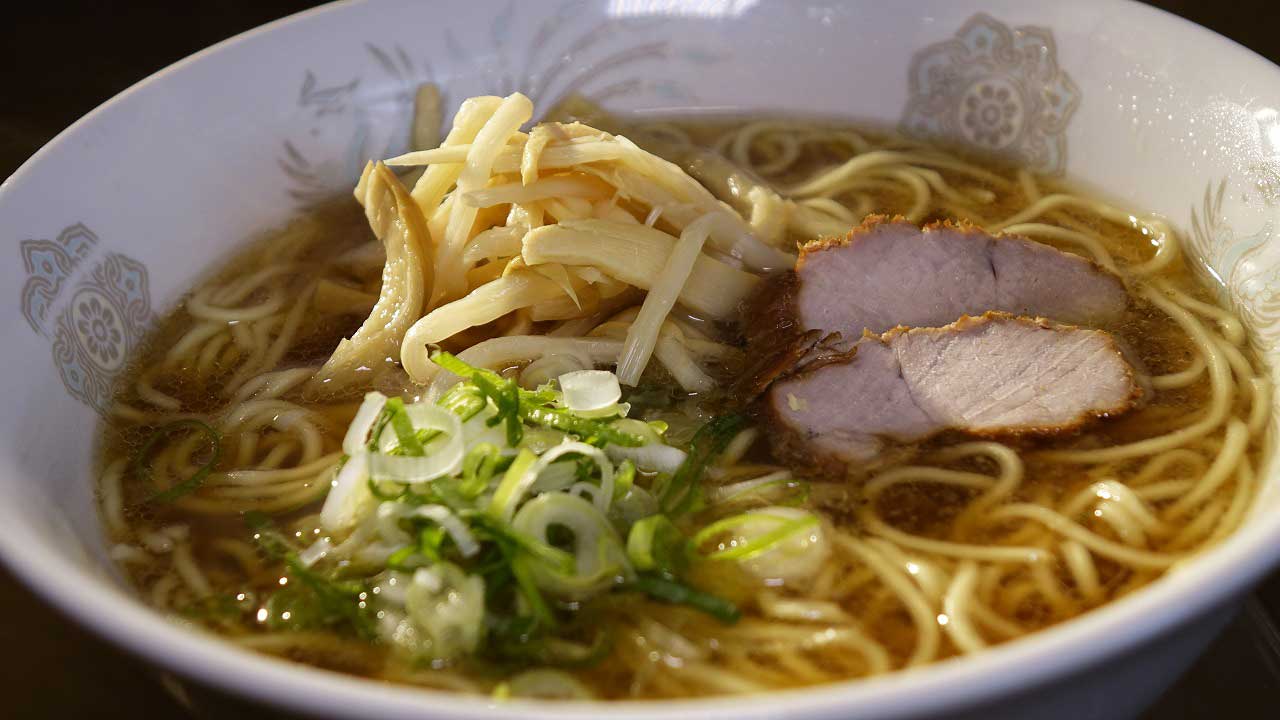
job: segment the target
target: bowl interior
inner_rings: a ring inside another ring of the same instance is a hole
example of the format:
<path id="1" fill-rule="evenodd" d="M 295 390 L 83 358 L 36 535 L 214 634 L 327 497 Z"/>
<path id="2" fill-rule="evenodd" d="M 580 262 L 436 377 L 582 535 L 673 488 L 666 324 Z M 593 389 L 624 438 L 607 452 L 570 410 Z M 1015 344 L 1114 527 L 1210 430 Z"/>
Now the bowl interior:
<path id="1" fill-rule="evenodd" d="M 1170 221 L 1253 331 L 1256 345 L 1272 368 L 1280 367 L 1279 239 L 1280 161 L 1280 70 L 1203 29 L 1141 6 L 1109 1 L 1090 5 L 965 2 L 789 4 L 734 0 L 688 3 L 623 0 L 511 3 L 470 1 L 355 3 L 320 9 L 252 32 L 189 59 L 131 89 L 60 135 L 0 188 L 0 223 L 22 261 L 0 265 L 0 284 L 21 303 L 4 316 L 6 373 L 0 379 L 8 410 L 0 416 L 0 552 L 30 583 L 97 629 L 153 657 L 230 682 L 243 656 L 172 629 L 138 608 L 113 578 L 92 494 L 94 437 L 116 375 L 149 326 L 215 261 L 244 239 L 286 221 L 309 201 L 349 190 L 365 161 L 403 151 L 417 83 L 438 82 L 450 110 L 468 95 L 526 92 L 543 110 L 568 93 L 581 92 L 620 112 L 656 114 L 783 112 L 856 118 L 967 143 L 1008 156 L 1042 172 L 1067 174 Z M 1019 681 L 1016 660 L 1063 649 L 1041 672 L 1134 642 L 1238 590 L 1280 556 L 1280 523 L 1274 519 L 1280 476 L 1267 467 L 1264 488 L 1246 529 L 1178 575 L 1076 624 L 975 660 L 896 679 L 815 693 L 830 701 L 929 703 L 903 694 L 914 683 L 941 683 L 948 673 L 986 673 L 1007 662 L 1006 684 Z M 314 690 L 314 679 L 256 658 L 266 676 Z M 400 690 L 384 694 L 382 708 L 394 714 L 414 706 Z M 360 682 L 326 680 L 334 692 L 369 692 Z M 483 705 L 449 700 L 439 707 L 483 715 Z M 1136 25 L 1152 28 L 1141 44 L 1131 41 Z M 1112 638 L 1100 647 L 1082 648 L 1084 637 Z"/>

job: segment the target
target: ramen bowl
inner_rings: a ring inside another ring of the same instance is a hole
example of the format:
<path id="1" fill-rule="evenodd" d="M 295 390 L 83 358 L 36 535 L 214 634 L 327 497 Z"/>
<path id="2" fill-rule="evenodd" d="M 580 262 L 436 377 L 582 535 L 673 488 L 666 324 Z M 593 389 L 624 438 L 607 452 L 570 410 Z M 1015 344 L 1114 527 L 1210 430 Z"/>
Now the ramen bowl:
<path id="1" fill-rule="evenodd" d="M 522 91 L 544 109 L 566 94 L 580 92 L 625 115 L 782 112 L 863 120 L 991 153 L 1049 175 L 1065 174 L 1162 217 L 1183 236 L 1183 246 L 1246 323 L 1258 351 L 1272 368 L 1280 364 L 1280 208 L 1280 69 L 1222 38 L 1175 17 L 1134 3 L 1036 4 L 1009 1 L 760 3 L 749 0 L 587 0 L 558 3 L 470 2 L 356 2 L 324 7 L 249 32 L 187 59 L 133 87 L 66 130 L 0 186 L 0 227 L 11 242 L 0 280 L 13 305 L 7 313 L 0 440 L 0 556 L 40 596 L 99 634 L 177 676 L 261 703 L 313 716 L 411 718 L 588 718 L 607 711 L 598 704 L 488 700 L 362 680 L 256 655 L 162 618 L 133 597 L 112 564 L 94 498 L 95 438 L 117 377 L 150 326 L 204 270 L 246 238 L 282 223 L 309 203 L 350 189 L 366 160 L 404 151 L 417 85 L 436 82 L 450 111 L 466 96 Z M 1280 558 L 1280 470 L 1268 463 L 1254 508 L 1240 531 L 1154 583 L 1082 617 L 982 653 L 871 679 L 757 696 L 617 703 L 606 710 L 614 717 L 719 718 L 1130 717 L 1167 687 L 1224 625 L 1243 596 Z"/>

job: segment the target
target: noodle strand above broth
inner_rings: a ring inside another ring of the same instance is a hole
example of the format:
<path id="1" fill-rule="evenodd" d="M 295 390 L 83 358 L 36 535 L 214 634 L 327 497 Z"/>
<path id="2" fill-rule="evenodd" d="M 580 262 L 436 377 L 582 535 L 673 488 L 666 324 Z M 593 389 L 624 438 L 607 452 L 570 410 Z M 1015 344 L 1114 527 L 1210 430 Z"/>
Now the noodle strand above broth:
<path id="1" fill-rule="evenodd" d="M 419 117 L 412 152 L 368 167 L 351 199 L 329 201 L 259 241 L 197 285 L 136 355 L 104 429 L 99 499 L 115 557 L 149 604 L 251 650 L 371 677 L 465 693 L 573 698 L 662 698 L 757 692 L 869 676 L 975 652 L 1068 620 L 1150 583 L 1235 530 L 1249 511 L 1267 446 L 1272 390 L 1243 325 L 1197 282 L 1169 225 L 1051 180 L 873 129 L 787 118 L 626 123 L 575 97 L 526 132 L 532 104 L 520 95 L 466 100 L 440 146 L 431 148 L 441 122 Z M 968 222 L 1082 256 L 1122 279 L 1130 300 L 1121 321 L 1106 324 L 1147 389 L 1138 407 L 1049 437 L 966 437 L 946 431 L 835 475 L 769 451 L 775 427 L 727 390 L 750 362 L 738 313 L 794 264 L 798 244 L 847 233 L 870 213 Z M 439 107 L 429 91 L 418 105 Z"/>

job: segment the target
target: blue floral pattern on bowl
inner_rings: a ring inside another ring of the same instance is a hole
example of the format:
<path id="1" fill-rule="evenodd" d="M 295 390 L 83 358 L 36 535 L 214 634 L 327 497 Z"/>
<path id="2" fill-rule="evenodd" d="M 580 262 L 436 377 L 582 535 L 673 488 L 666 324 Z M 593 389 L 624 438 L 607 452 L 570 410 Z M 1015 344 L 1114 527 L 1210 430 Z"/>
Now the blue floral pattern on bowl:
<path id="1" fill-rule="evenodd" d="M 23 288 L 21 310 L 32 330 L 51 340 L 54 363 L 68 393 L 100 413 L 105 413 L 115 390 L 115 380 L 154 322 L 147 270 L 143 264 L 123 254 L 107 252 L 94 261 L 101 251 L 98 236 L 79 222 L 62 230 L 53 240 L 31 239 L 19 243 L 27 278 Z"/>
<path id="2" fill-rule="evenodd" d="M 928 46 L 914 55 L 909 72 L 909 99 L 900 123 L 902 131 L 916 136 L 962 142 L 982 151 L 997 154 L 1043 174 L 1063 174 L 1067 165 L 1066 128 L 1082 96 L 1069 75 L 1058 67 L 1056 46 L 1050 29 L 1031 26 L 1012 28 L 981 12 L 969 19 L 951 39 Z"/>

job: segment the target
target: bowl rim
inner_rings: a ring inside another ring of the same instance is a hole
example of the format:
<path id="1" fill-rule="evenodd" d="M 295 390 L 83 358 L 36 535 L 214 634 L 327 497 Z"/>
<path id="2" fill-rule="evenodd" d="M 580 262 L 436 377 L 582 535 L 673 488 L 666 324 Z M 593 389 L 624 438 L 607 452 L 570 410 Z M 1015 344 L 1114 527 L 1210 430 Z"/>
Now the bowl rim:
<path id="1" fill-rule="evenodd" d="M 492 699 L 364 679 L 243 650 L 217 636 L 178 625 L 124 593 L 95 594 L 100 586 L 79 565 L 42 546 L 23 546 L 0 526 L 0 561 L 40 597 L 110 643 L 157 666 L 232 695 L 328 717 L 444 717 L 482 720 L 517 715 L 527 718 L 596 718 L 606 705 L 610 715 L 626 720 L 658 716 L 737 719 L 784 717 L 844 718 L 850 710 L 883 718 L 961 709 L 1079 672 L 1153 640 L 1169 630 L 1228 603 L 1280 561 L 1280 521 L 1254 522 L 1188 562 L 1197 571 L 1168 573 L 1142 590 L 1061 624 L 974 655 L 957 657 L 873 678 L 762 693 L 745 703 L 736 695 L 696 699 L 627 701 L 606 703 Z M 96 107 L 49 141 L 0 184 L 0 209 L 7 194 L 53 149 L 106 112 L 157 81 L 234 46 L 304 20 L 370 4 L 375 0 L 339 0 L 252 28 L 184 58 L 152 74 Z M 1134 0 L 1094 0 L 1097 5 L 1134 13 L 1150 22 L 1188 30 L 1201 42 L 1238 63 L 1259 64 L 1280 77 L 1280 67 L 1238 43 L 1172 13 Z M 1273 459 L 1272 473 L 1280 473 L 1280 460 Z"/>

